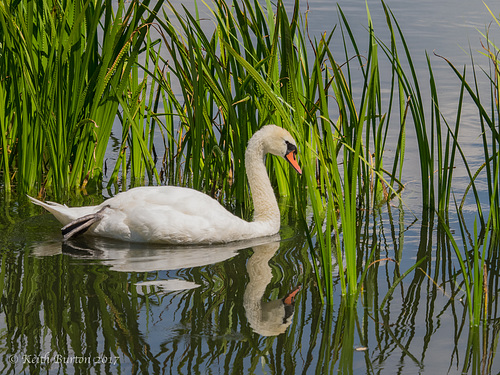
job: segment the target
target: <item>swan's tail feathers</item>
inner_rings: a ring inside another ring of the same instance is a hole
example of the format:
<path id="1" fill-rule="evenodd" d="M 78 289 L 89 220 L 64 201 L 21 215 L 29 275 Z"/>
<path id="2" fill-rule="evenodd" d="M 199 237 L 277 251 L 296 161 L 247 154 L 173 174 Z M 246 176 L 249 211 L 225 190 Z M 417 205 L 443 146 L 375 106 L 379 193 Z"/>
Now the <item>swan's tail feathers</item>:
<path id="1" fill-rule="evenodd" d="M 31 202 L 35 204 L 43 207 L 49 211 L 50 212 L 51 212 L 58 209 L 59 208 L 69 208 L 65 205 L 62 205 L 58 203 L 52 202 L 51 201 L 43 202 L 32 197 L 28 195 L 27 196 L 31 201 Z"/>
<path id="2" fill-rule="evenodd" d="M 74 213 L 72 213 L 70 208 L 65 205 L 49 201 L 45 202 L 40 201 L 28 195 L 28 197 L 31 201 L 31 202 L 44 208 L 48 211 L 53 215 L 54 215 L 56 219 L 64 225 L 68 223 L 74 219 Z"/>
<path id="3" fill-rule="evenodd" d="M 106 206 L 102 208 L 102 209 L 95 213 L 84 216 L 74 220 L 68 224 L 64 226 L 61 230 L 63 235 L 63 240 L 66 241 L 73 237 L 83 234 L 94 224 L 100 221 L 103 217 L 103 211 L 110 206 Z"/>

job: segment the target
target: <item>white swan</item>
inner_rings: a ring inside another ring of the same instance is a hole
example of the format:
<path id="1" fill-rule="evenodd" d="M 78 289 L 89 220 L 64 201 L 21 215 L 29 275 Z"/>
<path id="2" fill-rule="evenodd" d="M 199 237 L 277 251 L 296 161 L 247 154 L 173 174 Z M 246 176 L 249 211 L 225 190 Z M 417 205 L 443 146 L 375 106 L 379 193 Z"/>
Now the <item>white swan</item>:
<path id="1" fill-rule="evenodd" d="M 230 213 L 214 199 L 198 191 L 188 188 L 170 186 L 148 187 L 139 187 L 120 193 L 97 206 L 71 207 L 51 202 L 44 203 L 29 196 L 32 202 L 43 207 L 53 214 L 64 226 L 62 230 L 65 240 L 73 236 L 83 233 L 133 242 L 141 242 L 175 244 L 192 244 L 223 243 L 277 234 L 280 227 L 280 212 L 265 166 L 265 155 L 269 153 L 284 157 L 301 174 L 301 170 L 296 159 L 297 147 L 292 137 L 286 130 L 274 125 L 267 125 L 257 131 L 249 141 L 245 156 L 246 170 L 254 203 L 254 221 L 248 222 Z"/>
<path id="2" fill-rule="evenodd" d="M 297 288 L 282 299 L 267 301 L 262 300 L 268 285 L 272 282 L 273 276 L 269 262 L 281 245 L 279 241 L 260 245 L 252 247 L 254 252 L 247 263 L 247 270 L 249 277 L 249 282 L 245 289 L 243 301 L 246 316 L 250 326 L 257 333 L 263 336 L 276 336 L 285 332 L 288 326 L 291 324 L 294 311 L 294 302 L 297 294 L 301 288 Z"/>

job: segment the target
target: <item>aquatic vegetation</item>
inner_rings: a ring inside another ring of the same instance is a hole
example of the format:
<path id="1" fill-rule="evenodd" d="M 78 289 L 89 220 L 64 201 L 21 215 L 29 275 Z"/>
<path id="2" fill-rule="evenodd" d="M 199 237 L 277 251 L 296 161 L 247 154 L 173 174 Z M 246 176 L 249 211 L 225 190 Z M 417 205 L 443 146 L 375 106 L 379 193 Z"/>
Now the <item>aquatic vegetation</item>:
<path id="1" fill-rule="evenodd" d="M 450 63 L 461 83 L 455 122 L 448 122 L 440 112 L 438 90 L 430 60 L 427 56 L 431 98 L 430 117 L 426 109 L 411 54 L 400 25 L 383 1 L 388 42 L 379 38 L 367 6 L 366 10 L 368 26 L 364 46 L 355 37 L 348 19 L 339 6 L 337 27 L 314 39 L 308 33 L 308 22 L 297 1 L 287 10 L 282 2 L 235 1 L 231 4 L 218 0 L 206 6 L 213 17 L 208 21 L 185 9 L 140 3 L 86 2 L 52 7 L 49 2 L 34 3 L 26 0 L 8 6 L 0 5 L 0 21 L 7 32 L 0 35 L 0 150 L 0 170 L 3 189 L 57 197 L 91 186 L 99 191 L 105 182 L 110 192 L 145 183 L 183 185 L 204 191 L 246 219 L 253 214 L 244 163 L 244 149 L 255 130 L 270 122 L 286 128 L 297 139 L 303 176 L 295 176 L 281 160 L 266 159 L 267 167 L 273 170 L 272 185 L 305 225 L 311 261 L 322 302 L 333 305 L 333 288 L 338 276 L 343 295 L 357 296 L 378 259 L 376 245 L 362 249 L 360 237 L 367 237 L 381 207 L 404 203 L 399 196 L 403 186 L 406 139 L 409 127 L 414 126 L 418 146 L 422 203 L 426 215 L 434 215 L 434 209 L 446 220 L 451 205 L 453 173 L 458 153 L 467 168 L 478 209 L 481 233 L 490 229 L 498 234 L 498 178 L 499 172 L 498 107 L 498 49 L 488 40 L 485 50 L 491 61 L 491 109 L 488 113 L 477 89 Z M 467 94 L 479 108 L 485 158 L 484 165 L 474 174 L 458 142 L 462 108 Z M 488 186 L 488 214 L 483 210 L 474 181 L 484 169 Z M 332 39 L 341 39 L 343 48 L 332 50 Z M 429 254 L 421 253 L 414 265 L 421 264 Z M 398 144 L 389 150 L 388 141 Z M 395 275 L 394 286 L 402 279 Z M 26 26 L 31 16 L 33 27 Z M 433 223 L 432 217 L 421 221 Z"/>
<path id="2" fill-rule="evenodd" d="M 466 73 L 466 67 L 461 71 L 450 61 L 443 58 L 456 75 L 461 83 L 461 92 L 459 100 L 459 108 L 461 108 L 464 100 L 464 91 L 469 95 L 478 111 L 483 149 L 484 161 L 475 172 L 458 142 L 458 116 L 455 131 L 449 130 L 454 139 L 453 155 L 457 149 L 461 157 L 470 180 L 459 205 L 455 202 L 461 236 L 462 246 L 458 246 L 444 217 L 440 216 L 441 221 L 448 238 L 459 261 L 459 268 L 464 285 L 470 325 L 476 327 L 482 322 L 487 322 L 491 312 L 489 304 L 495 297 L 495 293 L 489 288 L 489 284 L 494 286 L 498 282 L 492 274 L 496 274 L 497 264 L 496 259 L 500 250 L 498 241 L 499 237 L 500 204 L 499 195 L 500 161 L 500 146 L 499 123 L 500 114 L 499 97 L 499 82 L 500 74 L 498 54 L 500 50 L 492 42 L 487 34 L 482 34 L 486 41 L 483 45 L 484 51 L 490 62 L 489 71 L 483 70 L 490 84 L 490 97 L 486 100 L 482 99 L 482 94 L 478 84 L 478 80 L 473 57 L 471 52 L 472 70 L 472 84 Z M 477 215 L 474 221 L 473 230 L 469 229 L 462 212 L 463 206 L 471 189 L 473 193 L 473 201 L 477 208 Z M 479 195 L 478 180 L 482 186 L 486 185 L 487 194 Z M 490 12 L 496 22 L 500 27 L 500 20 Z"/>
<path id="3" fill-rule="evenodd" d="M 491 229 L 498 237 L 500 218 L 499 176 L 500 168 L 500 106 L 499 99 L 500 89 L 499 85 L 500 71 L 500 61 L 498 57 L 500 50 L 490 39 L 487 34 L 482 34 L 486 41 L 483 45 L 483 54 L 487 56 L 490 64 L 489 71 L 483 70 L 487 77 L 490 84 L 489 98 L 484 99 L 478 84 L 478 80 L 474 62 L 474 57 L 471 52 L 472 71 L 472 79 L 467 78 L 465 66 L 462 73 L 452 62 L 446 59 L 445 60 L 461 82 L 463 88 L 471 98 L 478 111 L 484 160 L 480 167 L 475 171 L 470 166 L 466 156 L 459 146 L 458 149 L 469 176 L 470 182 L 461 200 L 459 208 L 461 211 L 469 193 L 472 188 L 474 201 L 476 205 L 482 229 L 484 229 L 487 216 L 491 219 Z M 482 202 L 477 188 L 477 179 L 486 182 L 488 202 Z M 494 16 L 490 11 L 496 22 L 500 28 L 500 19 Z M 483 210 L 485 204 L 488 208 L 489 213 Z M 463 99 L 461 95 L 459 104 L 461 105 Z M 481 175 L 486 177 L 481 179 Z"/>
<path id="4" fill-rule="evenodd" d="M 146 81 L 140 81 L 136 64 L 148 32 L 148 25 L 154 18 L 154 13 L 146 13 L 148 3 L 131 2 L 127 8 L 122 1 L 114 8 L 111 1 L 54 3 L 49 1 L 20 1 L 0 3 L 0 22 L 3 31 L 0 36 L 0 120 L 2 157 L 0 163 L 3 187 L 8 192 L 14 187 L 19 192 L 40 192 L 50 190 L 50 194 L 60 198 L 67 190 L 82 189 L 90 182 L 97 185 L 102 179 L 105 154 L 120 104 L 125 113 L 144 115 L 144 105 L 140 100 Z M 145 146 L 139 141 L 143 136 L 127 115 L 122 126 L 131 129 L 123 134 L 123 144 L 134 134 L 133 142 L 140 142 L 142 160 L 154 171 L 154 165 Z M 161 8 L 162 1 L 155 3 L 155 12 Z"/>

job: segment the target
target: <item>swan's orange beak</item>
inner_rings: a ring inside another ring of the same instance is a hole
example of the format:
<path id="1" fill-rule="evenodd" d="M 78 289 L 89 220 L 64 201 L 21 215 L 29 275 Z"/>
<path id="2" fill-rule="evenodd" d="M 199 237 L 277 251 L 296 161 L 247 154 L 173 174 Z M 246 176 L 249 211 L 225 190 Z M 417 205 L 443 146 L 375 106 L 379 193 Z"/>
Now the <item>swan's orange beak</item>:
<path id="1" fill-rule="evenodd" d="M 296 149 L 292 149 L 285 155 L 285 159 L 290 163 L 299 174 L 303 174 L 302 173 L 300 166 L 298 164 L 296 157 L 297 151 Z"/>
<path id="2" fill-rule="evenodd" d="M 294 302 L 296 294 L 300 291 L 301 287 L 300 286 L 293 291 L 287 296 L 283 299 L 283 303 L 287 305 L 292 305 Z"/>

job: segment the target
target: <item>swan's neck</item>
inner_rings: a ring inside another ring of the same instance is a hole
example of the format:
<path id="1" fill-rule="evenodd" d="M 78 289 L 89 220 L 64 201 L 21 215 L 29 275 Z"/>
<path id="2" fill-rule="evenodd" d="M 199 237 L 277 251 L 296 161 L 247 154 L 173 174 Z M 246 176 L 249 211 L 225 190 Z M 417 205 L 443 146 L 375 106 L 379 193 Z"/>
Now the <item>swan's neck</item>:
<path id="1" fill-rule="evenodd" d="M 278 231 L 280 226 L 280 214 L 278 204 L 267 173 L 265 165 L 265 156 L 267 152 L 263 143 L 263 139 L 254 136 L 250 141 L 247 148 L 245 156 L 245 163 L 247 175 L 254 204 L 254 222 L 266 222 Z"/>

